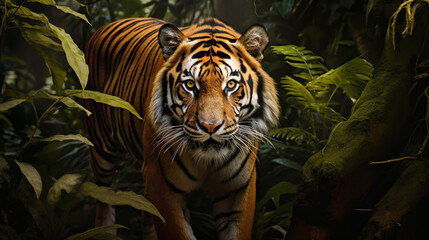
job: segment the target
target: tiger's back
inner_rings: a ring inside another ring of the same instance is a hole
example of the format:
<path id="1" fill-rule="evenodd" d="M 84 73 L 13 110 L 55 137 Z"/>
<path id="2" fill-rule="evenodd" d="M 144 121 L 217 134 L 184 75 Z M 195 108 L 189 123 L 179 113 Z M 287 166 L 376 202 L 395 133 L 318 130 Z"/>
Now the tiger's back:
<path id="1" fill-rule="evenodd" d="M 164 63 L 161 50 L 157 43 L 158 30 L 165 22 L 159 19 L 145 18 L 132 18 L 114 22 L 99 29 L 92 37 L 86 47 L 86 59 L 90 69 L 89 79 L 87 89 L 101 92 L 119 97 L 131 103 L 140 115 L 144 118 L 152 88 L 154 77 Z M 95 147 L 104 149 L 96 149 L 96 153 L 109 153 L 113 156 L 104 156 L 105 159 L 112 159 L 113 165 L 121 163 L 131 156 L 137 160 L 143 160 L 141 139 L 143 128 L 143 122 L 124 110 L 88 101 L 85 103 L 94 114 L 88 119 L 88 129 L 91 139 L 96 140 Z M 104 181 L 100 178 L 101 183 L 109 184 L 110 178 Z M 109 171 L 113 169 L 103 169 Z"/>

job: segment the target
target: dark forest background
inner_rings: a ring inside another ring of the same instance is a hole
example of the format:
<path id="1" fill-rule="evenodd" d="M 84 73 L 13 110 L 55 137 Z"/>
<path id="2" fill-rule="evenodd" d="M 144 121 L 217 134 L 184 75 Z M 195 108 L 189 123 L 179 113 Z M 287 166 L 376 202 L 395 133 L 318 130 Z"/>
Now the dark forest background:
<path id="1" fill-rule="evenodd" d="M 80 105 L 81 99 L 88 98 L 105 103 L 133 111 L 127 103 L 99 93 L 84 90 L 87 74 L 82 51 L 91 34 L 104 24 L 127 17 L 152 17 L 164 19 L 179 26 L 194 24 L 205 17 L 214 16 L 241 32 L 254 23 L 265 25 L 270 38 L 270 46 L 265 50 L 262 65 L 277 83 L 282 111 L 279 127 L 270 133 L 270 140 L 259 148 L 257 198 L 253 235 L 253 239 L 429 239 L 429 158 L 427 148 L 429 124 L 429 0 L 306 0 L 126 0 L 0 0 L 1 16 L 0 38 L 0 239 L 141 239 L 141 209 L 157 215 L 156 208 L 143 197 L 144 188 L 138 164 L 131 161 L 120 171 L 111 188 L 99 187 L 92 183 L 88 149 L 91 144 L 86 137 L 83 119 L 89 112 Z M 198 239 L 217 239 L 215 226 L 204 194 L 198 192 L 190 195 L 191 223 Z M 117 224 L 101 228 L 93 228 L 96 200 L 116 205 Z M 118 235 L 114 236 L 104 231 L 118 227 Z"/>

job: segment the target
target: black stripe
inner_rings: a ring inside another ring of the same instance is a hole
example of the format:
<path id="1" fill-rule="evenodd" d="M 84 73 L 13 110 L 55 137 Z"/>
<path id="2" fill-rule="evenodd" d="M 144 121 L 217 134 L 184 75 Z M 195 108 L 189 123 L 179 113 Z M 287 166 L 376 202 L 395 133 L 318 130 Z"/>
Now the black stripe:
<path id="1" fill-rule="evenodd" d="M 197 43 L 191 48 L 190 52 L 192 53 L 193 52 L 203 44 L 204 44 L 204 41 L 201 41 Z"/>
<path id="2" fill-rule="evenodd" d="M 227 54 L 221 51 L 218 51 L 214 54 L 217 56 L 224 59 L 230 59 L 231 57 Z"/>
<path id="3" fill-rule="evenodd" d="M 193 36 L 195 34 L 203 33 L 218 34 L 226 34 L 232 36 L 234 36 L 230 33 L 222 30 L 214 29 L 205 29 L 198 31 L 194 33 L 193 32 Z"/>
<path id="4" fill-rule="evenodd" d="M 233 38 L 233 39 L 225 37 L 220 36 L 216 36 L 214 37 L 227 40 L 231 43 L 233 43 L 237 42 L 237 39 Z"/>
<path id="5" fill-rule="evenodd" d="M 215 222 L 221 218 L 227 218 L 231 216 L 232 215 L 237 214 L 242 212 L 240 211 L 232 211 L 228 212 L 220 213 L 215 216 L 214 217 Z"/>
<path id="6" fill-rule="evenodd" d="M 233 53 L 230 47 L 225 43 L 221 41 L 217 41 L 217 43 L 221 44 L 223 48 L 226 48 L 224 49 L 231 53 Z"/>
<path id="7" fill-rule="evenodd" d="M 231 163 L 237 156 L 240 151 L 241 150 L 237 149 L 236 150 L 231 157 L 227 160 L 219 167 L 215 169 L 216 172 L 221 170 L 223 169 Z"/>
<path id="8" fill-rule="evenodd" d="M 202 36 L 198 37 L 189 37 L 188 40 L 192 41 L 202 39 L 209 39 L 213 37 L 210 36 Z"/>
<path id="9" fill-rule="evenodd" d="M 198 179 L 192 175 L 183 163 L 180 157 L 176 154 L 174 158 L 174 160 L 179 166 L 188 178 L 194 181 L 198 181 Z M 170 152 L 173 156 L 174 154 L 170 148 Z"/>
<path id="10" fill-rule="evenodd" d="M 232 175 L 228 178 L 222 181 L 221 183 L 226 183 L 231 181 L 238 176 L 246 164 L 249 158 L 251 153 L 253 152 L 251 151 L 250 150 L 248 154 L 241 164 L 239 168 L 235 171 L 233 175 Z"/>
<path id="11" fill-rule="evenodd" d="M 226 223 L 222 228 L 218 230 L 218 234 L 219 234 L 227 229 L 228 226 L 230 222 L 229 221 L 227 222 Z"/>
<path id="12" fill-rule="evenodd" d="M 170 188 L 172 190 L 177 193 L 182 194 L 186 192 L 182 190 L 177 187 L 168 180 L 166 176 L 160 160 L 158 159 L 159 166 L 163 177 L 165 181 Z"/>
<path id="13" fill-rule="evenodd" d="M 215 21 L 213 18 L 209 18 L 211 19 L 207 19 L 197 25 L 197 27 L 200 27 L 205 25 L 208 26 L 215 27 L 217 26 L 225 28 L 227 27 L 226 25 L 220 22 Z"/>
<path id="14" fill-rule="evenodd" d="M 193 53 L 192 59 L 196 59 L 201 58 L 205 56 L 208 56 L 209 55 L 209 51 L 203 51 L 205 50 L 201 51 L 200 51 L 194 54 Z"/>
<path id="15" fill-rule="evenodd" d="M 236 189 L 231 191 L 224 195 L 220 197 L 215 198 L 213 202 L 214 203 L 222 201 L 228 198 L 230 195 L 238 193 L 246 189 L 250 182 L 253 175 L 253 171 L 255 171 L 255 168 L 254 168 L 248 180 L 241 186 Z"/>

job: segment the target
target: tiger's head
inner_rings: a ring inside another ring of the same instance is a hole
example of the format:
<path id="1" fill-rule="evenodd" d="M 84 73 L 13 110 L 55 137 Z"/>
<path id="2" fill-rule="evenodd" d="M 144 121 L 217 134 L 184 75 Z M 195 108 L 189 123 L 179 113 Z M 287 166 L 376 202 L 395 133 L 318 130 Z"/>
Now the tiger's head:
<path id="1" fill-rule="evenodd" d="M 175 145 L 177 153 L 185 149 L 191 150 L 195 158 L 213 161 L 227 159 L 237 148 L 250 151 L 256 140 L 261 140 L 268 131 L 277 124 L 279 113 L 279 107 L 276 88 L 273 80 L 261 67 L 262 54 L 268 43 L 268 36 L 264 28 L 258 24 L 249 28 L 241 35 L 223 23 L 213 18 L 208 18 L 193 26 L 181 30 L 170 24 L 165 24 L 159 30 L 158 41 L 164 55 L 165 63 L 155 79 L 149 111 L 149 118 L 157 133 L 156 140 L 163 150 Z"/>

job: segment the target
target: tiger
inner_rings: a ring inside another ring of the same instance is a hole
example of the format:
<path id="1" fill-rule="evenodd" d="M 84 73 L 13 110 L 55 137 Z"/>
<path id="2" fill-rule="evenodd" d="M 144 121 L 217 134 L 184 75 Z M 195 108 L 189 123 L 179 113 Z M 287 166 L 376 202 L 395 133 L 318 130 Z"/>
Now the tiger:
<path id="1" fill-rule="evenodd" d="M 85 51 L 85 58 L 90 70 L 87 89 L 117 96 L 131 103 L 144 120 L 139 119 L 124 109 L 111 107 L 88 100 L 84 104 L 93 114 L 86 119 L 88 134 L 94 145 L 90 150 L 92 168 L 95 182 L 101 186 L 109 186 L 120 168 L 131 158 L 141 162 L 146 198 L 155 205 L 166 221 L 153 217 L 154 231 L 157 239 L 196 239 L 191 228 L 186 198 L 190 193 L 203 188 L 212 198 L 212 211 L 219 239 L 249 240 L 251 236 L 255 207 L 256 181 L 256 164 L 259 142 L 267 140 L 267 132 L 277 125 L 280 112 L 275 82 L 261 67 L 263 52 L 269 42 L 268 34 L 262 25 L 252 25 L 242 35 L 216 18 L 206 18 L 193 25 L 179 28 L 160 19 L 148 18 L 128 18 L 107 24 L 95 32 L 88 42 Z M 95 226 L 114 224 L 115 211 L 112 206 L 97 202 Z"/>

